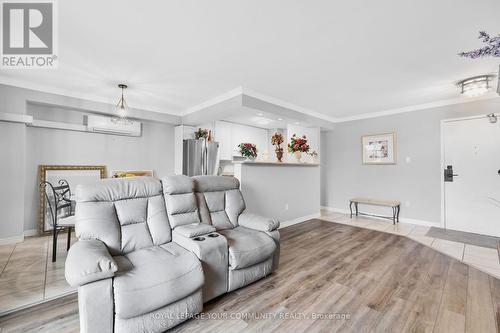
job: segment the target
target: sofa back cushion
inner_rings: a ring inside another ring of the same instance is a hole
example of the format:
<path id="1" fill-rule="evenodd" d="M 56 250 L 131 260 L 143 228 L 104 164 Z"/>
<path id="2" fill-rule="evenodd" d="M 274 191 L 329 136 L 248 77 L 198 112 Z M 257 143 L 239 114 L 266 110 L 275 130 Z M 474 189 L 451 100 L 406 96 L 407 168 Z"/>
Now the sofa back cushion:
<path id="1" fill-rule="evenodd" d="M 199 207 L 201 220 L 204 223 L 212 224 L 217 230 L 230 229 L 238 226 L 238 217 L 245 208 L 245 203 L 239 189 L 240 185 L 238 179 L 233 177 L 217 176 L 198 176 L 193 177 L 195 185 L 195 190 Z"/>
<path id="2" fill-rule="evenodd" d="M 160 181 L 151 177 L 133 177 L 117 179 L 106 179 L 91 185 L 79 185 L 76 190 L 76 236 L 81 239 L 98 239 L 104 242 L 112 255 L 125 254 L 141 248 L 168 243 L 171 239 L 171 230 L 168 219 Z"/>
<path id="3" fill-rule="evenodd" d="M 182 175 L 175 175 L 166 177 L 161 180 L 163 187 L 163 191 L 169 220 L 172 228 L 179 226 L 200 222 L 198 208 L 196 198 L 194 192 L 194 182 L 192 178 Z"/>

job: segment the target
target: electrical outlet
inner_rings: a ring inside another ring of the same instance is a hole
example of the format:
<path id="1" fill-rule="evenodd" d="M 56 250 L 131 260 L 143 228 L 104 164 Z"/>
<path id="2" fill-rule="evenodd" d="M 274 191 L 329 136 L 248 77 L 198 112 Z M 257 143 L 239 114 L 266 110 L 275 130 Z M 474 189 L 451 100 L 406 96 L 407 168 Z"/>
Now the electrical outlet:
<path id="1" fill-rule="evenodd" d="M 289 208 L 289 206 L 287 202 L 285 205 L 285 210 L 288 210 Z"/>

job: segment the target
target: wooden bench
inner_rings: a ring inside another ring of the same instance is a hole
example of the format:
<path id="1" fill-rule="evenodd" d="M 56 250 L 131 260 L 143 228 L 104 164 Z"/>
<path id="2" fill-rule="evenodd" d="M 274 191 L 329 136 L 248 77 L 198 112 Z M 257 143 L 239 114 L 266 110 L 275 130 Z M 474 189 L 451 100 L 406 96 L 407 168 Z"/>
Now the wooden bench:
<path id="1" fill-rule="evenodd" d="M 393 224 L 399 223 L 399 219 L 400 207 L 401 203 L 399 201 L 391 200 L 380 200 L 365 198 L 352 198 L 349 205 L 350 211 L 350 217 L 353 218 L 353 211 L 352 207 L 354 203 L 355 209 L 355 216 L 362 215 L 366 216 L 370 216 L 388 219 L 393 221 Z M 359 212 L 358 208 L 358 204 L 372 205 L 379 206 L 392 207 L 392 216 L 384 216 L 372 214 L 363 213 Z"/>

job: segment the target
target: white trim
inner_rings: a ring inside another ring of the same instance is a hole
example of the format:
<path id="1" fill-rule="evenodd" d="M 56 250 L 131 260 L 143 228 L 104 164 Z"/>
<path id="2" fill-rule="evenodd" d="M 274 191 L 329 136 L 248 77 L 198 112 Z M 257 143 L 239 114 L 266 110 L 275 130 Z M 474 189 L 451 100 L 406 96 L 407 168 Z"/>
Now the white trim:
<path id="1" fill-rule="evenodd" d="M 440 181 L 440 187 L 441 195 L 440 199 L 441 201 L 440 205 L 441 210 L 441 214 L 440 219 L 441 217 L 440 225 L 441 223 L 441 228 L 446 229 L 446 217 L 445 194 L 445 184 L 443 179 L 444 175 L 443 175 L 445 167 L 445 159 L 444 136 L 444 125 L 445 121 L 441 119 L 440 124 L 440 139 L 441 149 L 439 177 Z"/>
<path id="2" fill-rule="evenodd" d="M 440 225 L 439 222 L 434 222 L 423 220 L 408 218 L 400 217 L 400 223 L 406 224 L 410 224 L 426 226 L 432 226 L 437 227 Z M 326 206 L 321 206 L 321 209 L 334 212 L 346 214 L 350 214 L 350 211 L 347 209 L 338 208 Z M 383 218 L 375 217 L 370 217 L 371 218 L 379 219 L 384 220 L 388 220 Z"/>
<path id="3" fill-rule="evenodd" d="M 320 113 L 316 111 L 310 110 L 276 98 L 269 96 L 263 94 L 243 87 L 243 95 L 244 95 L 258 99 L 268 103 L 272 104 L 288 109 L 307 115 L 332 122 L 338 122 L 339 119 Z"/>
<path id="4" fill-rule="evenodd" d="M 61 122 L 52 121 L 48 121 L 44 120 L 34 119 L 32 123 L 31 124 L 27 124 L 27 126 L 31 127 L 46 128 L 50 129 L 67 130 L 72 131 L 87 132 L 94 133 L 93 131 L 89 131 L 87 130 L 87 126 L 78 124 Z"/>
<path id="5" fill-rule="evenodd" d="M 279 229 L 283 228 L 297 224 L 308 221 L 308 220 L 320 218 L 321 214 L 322 213 L 315 213 L 317 214 L 313 214 L 305 216 L 290 220 L 285 221 L 280 223 L 280 225 Z"/>
<path id="6" fill-rule="evenodd" d="M 399 108 L 385 110 L 343 117 L 334 117 L 312 110 L 307 109 L 249 89 L 239 86 L 220 95 L 210 99 L 204 102 L 188 108 L 183 111 L 167 111 L 154 107 L 142 105 L 134 105 L 132 109 L 138 109 L 174 116 L 185 116 L 190 114 L 226 101 L 239 95 L 245 95 L 255 98 L 313 117 L 335 123 L 339 123 L 357 120 L 368 119 L 428 109 L 445 106 L 470 103 L 497 98 L 499 98 L 498 94 L 492 92 L 479 97 L 473 98 L 460 97 L 421 104 L 407 106 Z M 46 93 L 59 95 L 112 105 L 115 105 L 107 98 L 89 94 L 81 94 L 54 87 L 49 87 L 8 78 L 0 78 L 0 84 L 8 85 Z"/>
<path id="7" fill-rule="evenodd" d="M 184 116 L 204 109 L 218 104 L 226 101 L 243 94 L 243 86 L 242 88 L 241 86 L 234 89 L 228 91 L 222 94 L 210 99 L 206 101 L 191 107 L 180 113 L 180 115 Z"/>
<path id="8" fill-rule="evenodd" d="M 14 236 L 0 239 L 0 245 L 14 244 L 23 242 L 24 240 L 24 235 L 17 235 L 19 236 Z"/>
<path id="9" fill-rule="evenodd" d="M 58 88 L 51 86 L 35 84 L 31 82 L 27 82 L 20 80 L 11 79 L 11 78 L 0 77 L 0 84 L 2 84 L 50 94 L 58 95 L 95 102 L 102 103 L 109 105 L 114 106 L 116 102 L 104 97 L 91 94 L 83 94 Z M 134 104 L 133 106 L 129 105 L 130 109 L 135 109 L 154 112 L 166 115 L 177 116 L 182 116 L 182 111 L 165 111 L 165 109 L 144 105 Z M 117 99 L 119 92 L 117 87 Z"/>
<path id="10" fill-rule="evenodd" d="M 28 237 L 37 236 L 39 235 L 38 229 L 28 229 L 30 230 L 25 230 L 24 233 L 24 237 Z"/>
<path id="11" fill-rule="evenodd" d="M 410 112 L 430 109 L 440 107 L 453 105 L 464 104 L 480 101 L 494 99 L 500 97 L 496 94 L 491 93 L 480 97 L 472 98 L 460 97 L 451 99 L 441 100 L 429 103 L 408 106 L 400 108 L 386 110 L 375 112 L 367 113 L 351 116 L 335 118 L 337 123 L 345 122 L 357 120 L 361 120 L 393 115 Z"/>
<path id="12" fill-rule="evenodd" d="M 58 299 L 74 294 L 77 294 L 77 290 L 72 290 L 67 292 L 51 297 L 38 301 L 33 302 L 28 304 L 22 305 L 18 307 L 2 312 L 0 312 L 0 316 L 4 316 L 24 309 L 30 308 L 34 306 L 49 302 Z"/>
<path id="13" fill-rule="evenodd" d="M 28 124 L 32 122 L 33 122 L 33 117 L 30 115 L 14 113 L 0 112 L 0 121 L 18 123 Z"/>

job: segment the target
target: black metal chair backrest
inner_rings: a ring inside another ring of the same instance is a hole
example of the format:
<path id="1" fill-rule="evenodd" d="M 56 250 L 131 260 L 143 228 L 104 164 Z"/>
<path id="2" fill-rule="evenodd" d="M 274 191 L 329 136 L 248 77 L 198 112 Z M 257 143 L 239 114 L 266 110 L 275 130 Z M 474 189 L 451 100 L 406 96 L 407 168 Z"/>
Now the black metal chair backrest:
<path id="1" fill-rule="evenodd" d="M 46 205 L 47 203 L 46 209 L 49 209 L 54 229 L 57 228 L 57 219 L 62 216 L 66 217 L 67 216 L 73 215 L 73 209 L 71 199 L 71 190 L 69 185 L 67 181 L 63 179 L 58 181 L 58 185 L 55 186 L 49 182 L 45 181 L 40 184 L 40 186 L 44 186 L 44 190 Z"/>

